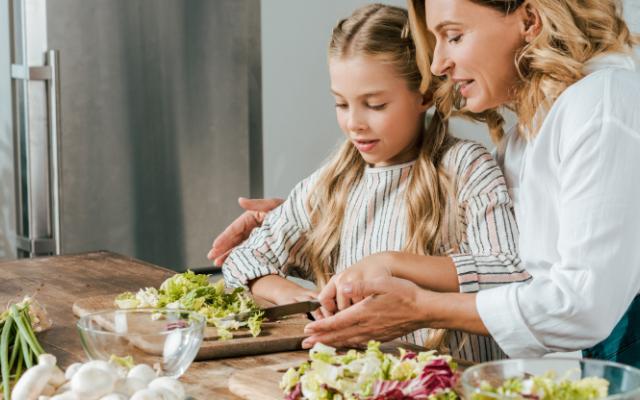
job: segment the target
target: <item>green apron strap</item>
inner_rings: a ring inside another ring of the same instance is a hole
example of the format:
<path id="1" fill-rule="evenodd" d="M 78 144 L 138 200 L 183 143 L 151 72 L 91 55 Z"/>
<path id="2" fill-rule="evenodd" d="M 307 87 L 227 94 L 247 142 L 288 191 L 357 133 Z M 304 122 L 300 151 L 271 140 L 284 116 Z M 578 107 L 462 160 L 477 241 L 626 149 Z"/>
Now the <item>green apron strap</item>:
<path id="1" fill-rule="evenodd" d="M 637 295 L 626 312 L 608 337 L 604 340 L 591 348 L 583 350 L 582 354 L 584 358 L 589 358 L 613 361 L 618 362 L 636 367 L 640 367 L 640 295 Z"/>

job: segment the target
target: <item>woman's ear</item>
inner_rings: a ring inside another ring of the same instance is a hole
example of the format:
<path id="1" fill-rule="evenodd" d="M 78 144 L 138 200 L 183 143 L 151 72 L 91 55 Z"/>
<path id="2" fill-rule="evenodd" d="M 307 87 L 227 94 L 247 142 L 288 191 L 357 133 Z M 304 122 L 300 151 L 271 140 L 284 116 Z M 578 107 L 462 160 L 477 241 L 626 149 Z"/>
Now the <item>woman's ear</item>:
<path id="1" fill-rule="evenodd" d="M 526 42 L 530 43 L 537 37 L 540 32 L 542 28 L 542 22 L 540 14 L 538 10 L 527 1 L 516 11 L 520 14 L 521 22 L 521 34 Z"/>

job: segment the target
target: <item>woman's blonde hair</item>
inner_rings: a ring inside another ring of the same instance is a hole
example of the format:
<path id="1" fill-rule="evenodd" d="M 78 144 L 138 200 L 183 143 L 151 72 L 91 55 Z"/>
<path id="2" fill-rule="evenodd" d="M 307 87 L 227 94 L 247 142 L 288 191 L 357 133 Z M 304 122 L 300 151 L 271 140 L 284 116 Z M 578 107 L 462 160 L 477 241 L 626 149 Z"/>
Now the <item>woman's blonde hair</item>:
<path id="1" fill-rule="evenodd" d="M 401 8 L 379 4 L 372 4 L 358 9 L 349 17 L 340 21 L 333 30 L 328 53 L 330 59 L 364 56 L 392 65 L 400 76 L 406 80 L 409 89 L 428 95 L 430 84 L 421 88 L 422 77 L 416 63 L 415 46 L 410 33 L 407 11 Z M 338 252 L 344 215 L 350 191 L 363 176 L 365 162 L 351 141 L 347 140 L 330 160 L 310 192 L 306 205 L 310 214 L 311 228 L 305 248 L 317 284 L 323 287 L 333 274 Z M 450 180 L 441 161 L 444 154 L 455 141 L 448 135 L 446 125 L 437 112 L 422 133 L 417 144 L 419 151 L 406 192 L 408 219 L 406 251 L 418 254 L 437 254 L 441 244 L 440 239 L 441 221 L 445 206 L 451 194 L 449 188 Z M 442 341 L 443 331 L 433 335 L 429 342 L 439 345 Z"/>
<path id="2" fill-rule="evenodd" d="M 597 55 L 609 52 L 621 52 L 630 51 L 632 46 L 638 43 L 638 38 L 632 35 L 622 16 L 622 3 L 618 0 L 468 0 L 508 14 L 521 7 L 530 7 L 539 13 L 541 21 L 541 30 L 533 40 L 522 47 L 513 61 L 520 77 L 519 85 L 515 89 L 513 106 L 521 126 L 528 132 L 530 137 L 535 135 L 540 121 L 535 120 L 537 110 L 541 107 L 549 108 L 565 89 L 585 76 L 584 64 Z M 408 0 L 411 22 L 414 28 L 418 59 L 423 60 L 419 65 L 425 79 L 430 79 L 430 57 L 433 52 L 435 40 L 426 28 L 425 0 Z M 441 85 L 435 96 L 438 109 L 446 116 L 453 114 L 456 93 L 451 82 Z M 467 117 L 488 122 L 494 142 L 502 136 L 502 119 L 494 109 L 480 114 L 465 113 Z"/>

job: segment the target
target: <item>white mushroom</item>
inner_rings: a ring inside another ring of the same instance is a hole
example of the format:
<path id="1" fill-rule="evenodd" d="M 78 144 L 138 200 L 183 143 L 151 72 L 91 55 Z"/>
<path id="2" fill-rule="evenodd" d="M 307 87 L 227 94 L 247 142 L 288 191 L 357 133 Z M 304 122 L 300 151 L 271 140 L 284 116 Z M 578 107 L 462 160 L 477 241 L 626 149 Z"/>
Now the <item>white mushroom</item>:
<path id="1" fill-rule="evenodd" d="M 71 390 L 71 384 L 69 380 L 62 385 L 58 387 L 55 394 L 57 395 Z"/>
<path id="2" fill-rule="evenodd" d="M 49 397 L 54 395 L 56 390 L 55 389 L 52 385 L 48 384 L 47 384 L 41 392 L 40 395 L 40 397 Z"/>
<path id="3" fill-rule="evenodd" d="M 38 365 L 45 365 L 52 366 L 50 367 L 56 366 L 57 360 L 55 356 L 54 355 L 45 353 L 38 356 Z"/>
<path id="4" fill-rule="evenodd" d="M 66 391 L 66 392 L 59 394 L 57 394 L 49 399 L 50 400 L 82 400 L 72 392 L 70 391 Z"/>
<path id="5" fill-rule="evenodd" d="M 129 396 L 133 395 L 136 391 L 147 388 L 147 383 L 140 379 L 133 377 L 123 379 L 121 378 L 117 380 L 114 386 L 114 391 L 120 394 L 124 395 Z"/>
<path id="6" fill-rule="evenodd" d="M 10 396 L 14 400 L 36 400 L 47 385 L 52 373 L 52 366 L 45 364 L 39 364 L 28 369 L 15 385 Z"/>
<path id="7" fill-rule="evenodd" d="M 110 363 L 106 361 L 100 360 L 92 360 L 81 365 L 79 370 L 78 371 L 85 369 L 94 368 L 98 368 L 107 371 L 113 375 L 117 375 L 117 371 L 115 367 Z"/>
<path id="8" fill-rule="evenodd" d="M 109 394 L 100 398 L 100 400 L 127 400 L 128 398 L 128 397 L 122 394 L 116 393 L 111 393 L 113 394 Z"/>
<path id="9" fill-rule="evenodd" d="M 185 390 L 181 382 L 175 379 L 167 377 L 159 377 L 154 380 L 150 383 L 148 387 L 152 389 L 164 389 L 170 392 L 177 398 L 181 400 L 185 398 Z"/>
<path id="10" fill-rule="evenodd" d="M 138 391 L 129 399 L 132 400 L 165 400 L 161 392 L 158 391 L 153 389 L 143 389 Z"/>
<path id="11" fill-rule="evenodd" d="M 74 375 L 71 381 L 71 390 L 75 395 L 84 400 L 90 400 L 97 399 L 113 391 L 114 386 L 117 376 L 115 372 L 110 369 L 103 369 L 96 365 L 92 366 L 87 363 Z"/>
<path id="12" fill-rule="evenodd" d="M 65 383 L 67 379 L 66 379 L 65 375 L 59 367 L 54 365 L 53 367 L 52 365 L 52 371 L 51 376 L 48 383 L 50 385 L 54 388 L 57 388 Z"/>
<path id="13" fill-rule="evenodd" d="M 128 374 L 128 378 L 136 378 L 141 380 L 147 385 L 158 376 L 156 373 L 149 365 L 145 364 L 138 364 L 131 369 Z"/>
<path id="14" fill-rule="evenodd" d="M 67 380 L 71 380 L 74 374 L 81 368 L 83 364 L 78 362 L 72 364 L 66 369 L 65 373 L 65 377 Z"/>

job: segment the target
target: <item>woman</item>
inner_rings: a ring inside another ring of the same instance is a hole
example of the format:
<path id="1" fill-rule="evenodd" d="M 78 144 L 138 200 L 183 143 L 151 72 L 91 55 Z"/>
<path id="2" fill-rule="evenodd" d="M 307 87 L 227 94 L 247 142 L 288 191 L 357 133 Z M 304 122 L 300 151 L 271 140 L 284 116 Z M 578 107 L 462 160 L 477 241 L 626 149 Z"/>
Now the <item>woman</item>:
<path id="1" fill-rule="evenodd" d="M 640 91 L 640 63 L 631 48 L 635 42 L 621 16 L 620 3 L 614 0 L 412 0 L 414 38 L 422 52 L 422 75 L 428 78 L 428 71 L 445 78 L 450 89 L 439 93 L 439 109 L 446 114 L 452 105 L 472 114 L 491 113 L 498 106 L 512 107 L 519 119 L 519 130 L 505 135 L 497 150 L 514 199 L 520 231 L 520 255 L 527 270 L 534 276 L 533 282 L 511 284 L 474 294 L 438 293 L 422 290 L 412 283 L 389 276 L 366 277 L 358 282 L 340 282 L 323 290 L 320 296 L 326 308 L 336 311 L 336 295 L 363 300 L 329 318 L 309 324 L 306 347 L 318 341 L 346 345 L 360 343 L 370 338 L 386 339 L 396 337 L 416 326 L 465 330 L 472 333 L 491 334 L 510 357 L 540 356 L 548 352 L 582 350 L 587 357 L 615 360 L 640 367 L 640 333 L 635 327 L 640 316 L 640 250 L 636 243 L 640 234 L 640 208 L 635 204 L 640 196 L 640 119 L 635 98 Z M 499 118 L 488 118 L 495 131 L 499 131 Z"/>

